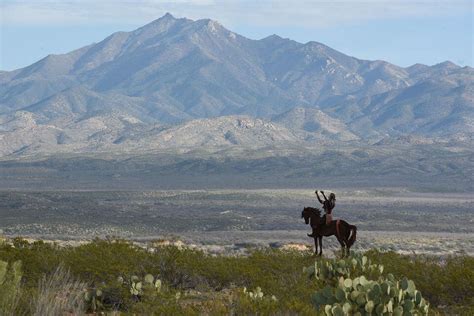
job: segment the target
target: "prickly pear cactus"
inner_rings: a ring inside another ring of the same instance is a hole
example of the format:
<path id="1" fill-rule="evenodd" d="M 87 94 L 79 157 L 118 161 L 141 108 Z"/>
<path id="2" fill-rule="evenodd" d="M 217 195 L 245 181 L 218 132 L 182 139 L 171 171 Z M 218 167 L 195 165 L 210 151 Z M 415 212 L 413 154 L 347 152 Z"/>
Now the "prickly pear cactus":
<path id="1" fill-rule="evenodd" d="M 137 302 L 143 299 L 143 297 L 152 297 L 158 295 L 162 289 L 162 281 L 150 274 L 146 274 L 145 276 L 141 277 L 135 275 L 129 276 L 131 277 L 118 276 L 116 280 L 116 286 L 130 293 L 132 300 Z M 84 295 L 84 300 L 86 304 L 86 310 L 93 312 L 103 311 L 106 307 L 107 302 L 110 302 L 110 288 L 103 288 L 103 292 L 101 288 L 90 288 Z M 0 273 L 1 271 L 1 264 L 0 266 Z"/>
<path id="2" fill-rule="evenodd" d="M 366 256 L 354 255 L 343 260 L 332 260 L 324 262 L 316 262 L 313 267 L 306 268 L 307 273 L 327 285 L 322 289 L 313 294 L 312 299 L 315 306 L 329 316 L 344 315 L 428 315 L 429 305 L 416 288 L 414 282 L 405 278 L 397 281 L 392 274 L 383 275 L 383 266 L 372 264 Z M 370 277 L 363 274 L 367 273 Z"/>
<path id="3" fill-rule="evenodd" d="M 256 300 L 263 299 L 264 295 L 260 287 L 258 287 L 253 291 L 247 291 L 247 290 L 245 287 L 243 290 L 244 294 L 245 294 L 252 299 Z"/>
<path id="4" fill-rule="evenodd" d="M 162 283 L 160 279 L 156 278 L 150 274 L 146 274 L 141 280 L 136 274 L 127 279 L 121 276 L 118 277 L 117 280 L 118 283 L 128 287 L 130 293 L 134 298 L 138 299 L 146 293 L 152 295 L 156 295 L 161 291 L 162 287 Z"/>
<path id="5" fill-rule="evenodd" d="M 103 308 L 102 299 L 102 290 L 98 289 L 89 289 L 84 295 L 84 301 L 86 302 L 87 308 L 88 309 L 94 312 L 99 310 Z"/>
<path id="6" fill-rule="evenodd" d="M 138 296 L 142 294 L 142 282 L 134 282 L 132 281 L 130 289 L 130 293 L 135 296 Z"/>
<path id="7" fill-rule="evenodd" d="M 144 280 L 146 284 L 153 284 L 154 280 L 154 276 L 150 274 L 146 274 L 148 275 L 145 275 Z"/>
<path id="8" fill-rule="evenodd" d="M 12 314 L 14 310 L 17 300 L 18 294 L 20 290 L 20 285 L 22 276 L 21 261 L 16 261 L 11 264 L 0 260 L 0 315 L 6 314 L 4 315 Z"/>
<path id="9" fill-rule="evenodd" d="M 347 278 L 352 275 L 365 274 L 375 278 L 382 275 L 384 269 L 383 265 L 372 264 L 370 259 L 360 254 L 352 253 L 350 257 L 342 259 L 336 259 L 324 261 L 316 261 L 313 266 L 306 268 L 305 270 L 308 275 L 313 276 L 317 279 L 323 280 L 330 280 L 342 276 Z"/>
<path id="10" fill-rule="evenodd" d="M 273 302 L 277 302 L 278 300 L 275 295 L 270 296 L 266 295 L 265 296 L 260 287 L 256 287 L 254 291 L 248 291 L 246 287 L 244 287 L 243 290 L 244 295 L 255 301 L 259 301 L 268 300 Z"/>

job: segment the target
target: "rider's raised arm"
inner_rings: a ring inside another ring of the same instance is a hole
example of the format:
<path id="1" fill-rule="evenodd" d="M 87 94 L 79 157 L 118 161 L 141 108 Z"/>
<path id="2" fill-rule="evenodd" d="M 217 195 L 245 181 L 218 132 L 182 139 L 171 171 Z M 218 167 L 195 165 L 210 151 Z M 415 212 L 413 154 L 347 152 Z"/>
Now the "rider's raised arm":
<path id="1" fill-rule="evenodd" d="M 323 196 L 326 202 L 327 201 L 328 201 L 327 197 L 325 196 L 324 191 L 321 191 L 321 193 Z M 322 203 L 322 202 L 321 201 L 321 203 Z"/>
<path id="2" fill-rule="evenodd" d="M 315 191 L 315 193 L 319 202 L 322 204 L 323 204 L 323 202 L 318 194 L 318 191 Z"/>

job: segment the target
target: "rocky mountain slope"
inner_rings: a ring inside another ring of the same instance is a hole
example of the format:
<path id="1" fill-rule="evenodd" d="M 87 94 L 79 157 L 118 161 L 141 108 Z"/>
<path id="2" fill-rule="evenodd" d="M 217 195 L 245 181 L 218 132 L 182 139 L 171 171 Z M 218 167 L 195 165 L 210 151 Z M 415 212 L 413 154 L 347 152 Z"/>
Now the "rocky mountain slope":
<path id="1" fill-rule="evenodd" d="M 260 40 L 250 40 L 226 29 L 216 21 L 179 19 L 167 14 L 161 18 L 133 31 L 115 33 L 100 42 L 60 55 L 51 55 L 27 67 L 9 72 L 0 72 L 0 156 L 7 157 L 38 153 L 47 153 L 121 150 L 130 151 L 175 148 L 238 146 L 258 147 L 303 145 L 313 146 L 330 141 L 356 141 L 372 143 L 389 138 L 410 135 L 427 138 L 457 139 L 471 141 L 474 130 L 474 69 L 446 62 L 434 66 L 418 65 L 404 68 L 382 61 L 367 61 L 348 56 L 317 42 L 300 43 L 274 35 Z"/>

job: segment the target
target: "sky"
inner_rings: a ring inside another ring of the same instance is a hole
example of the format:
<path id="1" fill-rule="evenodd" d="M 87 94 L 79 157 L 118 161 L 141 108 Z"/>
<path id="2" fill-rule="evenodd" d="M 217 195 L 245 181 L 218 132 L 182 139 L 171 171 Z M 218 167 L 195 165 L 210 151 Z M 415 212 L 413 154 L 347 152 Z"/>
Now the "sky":
<path id="1" fill-rule="evenodd" d="M 172 1 L 152 0 L 106 0 L 72 0 L 58 1 L 32 0 L 26 1 L 0 0 L 0 70 L 11 70 L 27 66 L 50 54 L 64 53 L 101 40 L 116 31 L 131 31 L 169 12 L 176 17 L 185 17 L 193 19 L 210 18 L 218 21 L 230 30 L 252 39 L 259 39 L 275 34 L 304 43 L 311 41 L 320 42 L 351 56 L 371 60 L 382 59 L 403 67 L 418 63 L 431 65 L 448 60 L 463 66 L 473 66 L 474 35 L 473 18 L 473 0 L 328 0 L 321 1 L 245 0 L 176 0 Z"/>

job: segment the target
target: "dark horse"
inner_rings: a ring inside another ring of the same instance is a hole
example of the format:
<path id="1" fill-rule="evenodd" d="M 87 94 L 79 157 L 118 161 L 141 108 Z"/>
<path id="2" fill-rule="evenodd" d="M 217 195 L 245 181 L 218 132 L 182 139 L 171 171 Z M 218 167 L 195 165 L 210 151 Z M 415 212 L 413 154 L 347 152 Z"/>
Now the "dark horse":
<path id="1" fill-rule="evenodd" d="M 335 235 L 341 246 L 342 256 L 348 255 L 350 251 L 350 247 L 354 244 L 356 237 L 357 227 L 348 223 L 343 220 L 334 220 L 328 225 L 325 224 L 325 217 L 321 216 L 321 212 L 319 209 L 310 207 L 305 207 L 302 212 L 302 218 L 304 218 L 306 224 L 310 224 L 313 230 L 313 236 L 315 243 L 315 254 L 318 254 L 318 239 L 320 250 L 319 255 L 322 255 L 322 237 Z"/>

